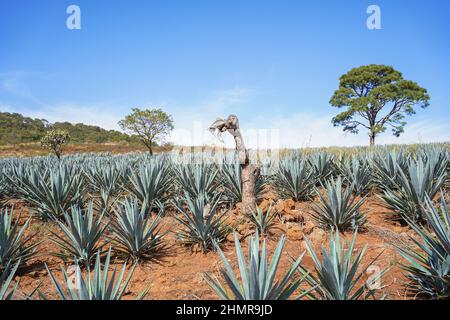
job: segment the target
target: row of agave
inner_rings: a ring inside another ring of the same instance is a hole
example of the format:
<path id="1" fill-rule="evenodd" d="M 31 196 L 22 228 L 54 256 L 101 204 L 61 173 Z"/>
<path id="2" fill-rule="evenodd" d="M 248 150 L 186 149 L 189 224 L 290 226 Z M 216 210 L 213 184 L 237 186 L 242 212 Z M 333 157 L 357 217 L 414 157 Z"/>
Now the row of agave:
<path id="1" fill-rule="evenodd" d="M 220 234 L 209 234 L 210 242 L 219 253 L 223 263 L 221 274 L 225 282 L 210 274 L 204 274 L 205 279 L 221 299 L 238 299 L 242 300 L 303 298 L 329 300 L 340 300 L 363 299 L 373 297 L 378 288 L 376 284 L 389 269 L 380 271 L 366 282 L 362 281 L 362 277 L 378 256 L 367 265 L 362 267 L 362 261 L 367 247 L 355 252 L 356 231 L 348 246 L 340 238 L 339 232 L 332 231 L 329 248 L 322 247 L 321 257 L 306 238 L 307 250 L 314 263 L 314 270 L 310 270 L 301 263 L 304 253 L 292 261 L 291 266 L 281 278 L 277 274 L 286 236 L 282 236 L 270 260 L 270 265 L 265 238 L 261 243 L 258 229 L 254 236 L 250 238 L 247 259 L 245 257 L 237 233 L 234 234 L 237 264 L 239 269 L 239 277 L 234 271 L 219 245 Z M 411 282 L 410 290 L 416 294 L 436 298 L 449 298 L 450 217 L 446 200 L 442 195 L 440 206 L 436 206 L 428 199 L 424 208 L 425 218 L 429 224 L 424 226 L 412 220 L 407 221 L 417 235 L 411 238 L 415 245 L 397 245 L 398 252 L 406 259 L 402 266 Z M 88 276 L 84 277 L 80 265 L 76 270 L 76 286 L 63 268 L 64 282 L 60 284 L 48 268 L 48 272 L 61 298 L 66 299 L 121 299 L 136 267 L 136 261 L 125 279 L 126 262 L 118 274 L 115 267 L 112 275 L 108 277 L 111 253 L 111 247 L 108 251 L 103 269 L 101 269 L 100 248 L 96 248 L 94 269 L 91 273 L 91 264 L 85 264 Z M 36 245 L 25 246 L 27 240 L 22 238 L 25 225 L 20 228 L 15 224 L 11 226 L 11 214 L 3 211 L 1 225 L 1 244 L 12 243 L 9 248 L 16 249 L 9 252 L 1 251 L 2 257 L 12 255 L 16 259 L 9 259 L 1 271 L 0 280 L 0 299 L 12 299 L 19 284 L 12 284 L 13 277 L 22 260 L 31 257 Z M 152 238 L 148 243 L 153 250 L 159 239 Z M 127 248 L 128 238 L 122 234 L 125 243 L 121 243 L 122 247 Z M 129 228 L 124 224 L 117 229 L 124 231 Z M 67 238 L 66 243 L 76 243 L 75 239 Z M 148 288 L 137 297 L 144 298 Z M 195 239 L 184 233 L 189 240 Z M 43 298 L 47 297 L 36 289 Z M 32 293 L 26 296 L 31 299 Z M 119 220 L 119 225 L 125 221 Z M 94 231 L 93 239 L 97 237 Z M 88 234 L 82 234 L 88 239 Z"/>
<path id="2" fill-rule="evenodd" d="M 180 214 L 176 217 L 185 228 L 176 233 L 181 242 L 189 245 L 200 244 L 203 251 L 215 249 L 231 230 L 224 221 L 226 210 L 232 203 L 240 201 L 241 193 L 239 166 L 233 163 L 209 164 L 178 164 L 165 157 L 149 159 L 131 155 L 126 157 L 69 157 L 60 164 L 46 158 L 23 161 L 12 160 L 2 167 L 3 181 L 7 181 L 6 195 L 24 200 L 36 208 L 36 213 L 43 219 L 52 220 L 61 229 L 63 237 L 54 234 L 53 241 L 64 249 L 64 258 L 77 257 L 77 261 L 89 269 L 91 260 L 99 250 L 100 236 L 106 232 L 104 216 L 111 221 L 112 240 L 127 255 L 135 259 L 144 252 L 154 255 L 156 251 L 144 250 L 136 255 L 136 249 L 126 245 L 141 237 L 145 228 L 150 224 L 157 228 L 160 215 L 150 223 L 151 212 L 163 212 L 166 205 L 172 205 Z M 418 227 L 413 230 L 422 230 L 418 223 L 426 223 L 426 229 L 432 225 L 429 218 L 431 200 L 447 182 L 448 153 L 438 149 L 435 153 L 423 152 L 407 156 L 390 153 L 385 157 L 370 155 L 364 160 L 354 157 L 335 160 L 330 154 L 320 153 L 307 157 L 298 153 L 283 159 L 257 181 L 257 197 L 262 195 L 266 185 L 271 185 L 283 197 L 290 197 L 297 200 L 310 198 L 317 193 L 320 202 L 314 207 L 315 218 L 323 227 L 341 230 L 362 228 L 365 223 L 365 216 L 360 210 L 363 199 L 359 198 L 374 189 L 382 190 L 382 198 L 388 206 L 408 223 Z M 273 223 L 277 213 L 267 214 L 258 210 L 247 217 L 261 233 L 266 233 Z M 434 254 L 430 273 L 438 273 L 444 280 L 448 273 L 448 253 L 442 252 L 437 256 L 446 263 L 436 264 L 436 255 L 434 246 L 430 252 Z M 14 266 L 14 261 L 5 259 L 5 271 Z M 423 279 L 409 269 L 410 279 Z M 437 296 L 445 296 L 446 281 Z M 448 220 L 443 219 L 438 225 L 442 228 L 442 221 L 447 221 L 447 229 L 441 232 L 448 235 Z M 94 198 L 94 203 L 85 206 L 86 198 Z M 436 283 L 436 274 L 430 280 L 421 283 Z M 414 204 L 404 209 L 401 201 Z M 313 280 L 309 277 L 304 277 L 310 285 Z M 388 197 L 400 200 L 390 203 Z M 135 199 L 130 200 L 125 197 L 131 194 Z M 440 274 L 433 266 L 441 267 Z M 161 245 L 160 240 L 152 245 Z M 434 288 L 425 292 L 436 292 Z M 404 187 L 407 182 L 411 188 Z M 94 215 L 94 206 L 98 214 Z"/>

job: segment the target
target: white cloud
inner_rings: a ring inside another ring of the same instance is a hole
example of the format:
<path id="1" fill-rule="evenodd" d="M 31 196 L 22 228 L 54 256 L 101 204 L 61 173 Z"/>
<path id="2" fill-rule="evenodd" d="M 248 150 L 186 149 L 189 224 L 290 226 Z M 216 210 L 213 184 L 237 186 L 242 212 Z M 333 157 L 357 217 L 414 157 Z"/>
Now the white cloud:
<path id="1" fill-rule="evenodd" d="M 270 117 L 260 117 L 260 121 L 252 121 L 252 123 L 245 123 L 241 121 L 241 129 L 247 146 L 251 148 L 268 149 L 337 146 L 368 146 L 369 139 L 367 133 L 363 130 L 358 134 L 344 133 L 340 127 L 334 127 L 331 123 L 331 116 L 318 116 L 308 113 L 298 113 L 288 117 L 279 117 L 271 119 Z M 436 142 L 450 141 L 450 130 L 447 122 L 428 119 L 410 123 L 405 127 L 405 131 L 398 139 L 389 132 L 380 134 L 377 138 L 376 144 L 402 144 Z M 208 144 L 221 145 L 217 138 L 211 135 L 207 130 L 210 123 L 201 119 L 197 121 L 193 121 L 190 128 L 179 129 L 171 140 L 180 145 L 197 145 Z M 230 147 L 234 146 L 233 140 L 229 134 L 224 133 L 225 146 Z"/>

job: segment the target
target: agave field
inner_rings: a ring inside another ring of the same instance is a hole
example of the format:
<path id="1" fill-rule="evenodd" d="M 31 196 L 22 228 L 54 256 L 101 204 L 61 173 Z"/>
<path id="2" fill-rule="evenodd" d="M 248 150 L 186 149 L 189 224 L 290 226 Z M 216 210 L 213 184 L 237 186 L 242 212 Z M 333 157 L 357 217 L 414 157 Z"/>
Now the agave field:
<path id="1" fill-rule="evenodd" d="M 450 149 L 444 143 L 411 147 L 380 147 L 331 150 L 303 150 L 281 152 L 276 158 L 267 154 L 256 157 L 262 168 L 254 187 L 257 204 L 252 212 L 244 212 L 241 205 L 242 195 L 241 168 L 233 152 L 222 154 L 192 153 L 163 154 L 152 156 L 141 153 L 119 155 L 101 154 L 82 154 L 61 157 L 0 158 L 0 299 L 103 299 L 308 299 L 331 300 L 376 299 L 448 299 L 450 291 L 450 219 L 448 210 L 450 178 Z"/>

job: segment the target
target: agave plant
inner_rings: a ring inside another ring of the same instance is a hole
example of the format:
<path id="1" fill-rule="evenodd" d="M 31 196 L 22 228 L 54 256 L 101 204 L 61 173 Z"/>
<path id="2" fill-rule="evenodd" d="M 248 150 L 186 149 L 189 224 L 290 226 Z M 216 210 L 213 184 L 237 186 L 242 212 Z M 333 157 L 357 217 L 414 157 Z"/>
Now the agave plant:
<path id="1" fill-rule="evenodd" d="M 174 217 L 186 228 L 177 232 L 178 239 L 183 243 L 190 246 L 199 245 L 202 251 L 205 252 L 214 249 L 213 242 L 219 243 L 223 241 L 230 232 L 230 228 L 225 224 L 224 219 L 227 211 L 219 208 L 219 203 L 221 195 L 217 195 L 213 198 L 208 200 L 205 195 L 201 194 L 195 199 L 191 199 L 186 191 L 185 196 L 182 200 L 178 199 L 175 204 L 175 206 L 180 215 Z"/>
<path id="2" fill-rule="evenodd" d="M 317 180 L 326 178 L 333 174 L 334 169 L 334 165 L 333 160 L 334 158 L 333 154 L 328 153 L 324 152 L 316 152 L 307 159 L 310 164 L 314 174 L 314 176 Z"/>
<path id="3" fill-rule="evenodd" d="M 218 185 L 217 182 L 217 177 L 219 172 L 215 166 L 207 164 L 203 162 L 199 164 L 186 164 L 175 166 L 175 172 L 176 180 L 178 184 L 180 189 L 188 193 L 189 197 L 196 198 L 201 194 L 207 197 L 213 197 Z"/>
<path id="4" fill-rule="evenodd" d="M 367 159 L 360 160 L 353 155 L 350 161 L 345 161 L 342 170 L 347 181 L 349 185 L 353 185 L 353 191 L 355 195 L 360 196 L 367 194 L 371 190 L 372 186 L 372 169 Z"/>
<path id="5" fill-rule="evenodd" d="M 325 182 L 325 197 L 317 188 L 316 191 L 319 197 L 319 204 L 313 203 L 313 218 L 323 226 L 343 231 L 350 229 L 355 229 L 364 226 L 367 220 L 365 214 L 361 212 L 360 208 L 364 202 L 364 198 L 358 199 L 352 195 L 353 186 L 343 189 L 342 178 L 338 177 L 336 180 L 330 179 Z"/>
<path id="6" fill-rule="evenodd" d="M 84 210 L 78 207 L 71 207 L 70 212 L 64 212 L 64 222 L 55 219 L 56 226 L 57 225 L 62 233 L 62 235 L 52 231 L 50 231 L 53 236 L 50 240 L 63 250 L 64 252 L 55 254 L 55 255 L 64 259 L 75 257 L 78 263 L 82 263 L 88 266 L 91 261 L 91 259 L 102 246 L 100 244 L 100 239 L 108 225 L 102 222 L 104 212 L 95 217 L 94 213 L 93 206 L 91 203 L 86 210 Z"/>
<path id="7" fill-rule="evenodd" d="M 117 199 L 119 191 L 120 172 L 115 165 L 110 163 L 107 167 L 97 164 L 95 166 L 85 169 L 85 174 L 89 182 L 90 188 L 93 192 L 93 195 L 98 195 L 99 197 L 95 203 L 96 207 L 99 211 L 104 211 L 109 212 L 112 207 Z"/>
<path id="8" fill-rule="evenodd" d="M 265 213 L 260 207 L 256 206 L 256 210 L 246 214 L 246 217 L 255 228 L 258 233 L 262 235 L 265 235 L 269 234 L 270 230 L 275 226 L 278 213 L 276 210 L 273 210 L 273 206 L 271 205 Z"/>
<path id="9" fill-rule="evenodd" d="M 146 164 L 141 164 L 138 171 L 133 171 L 130 177 L 130 182 L 127 190 L 133 195 L 138 198 L 142 206 L 151 210 L 157 202 L 165 203 L 172 184 L 172 180 L 169 167 L 161 161 L 153 160 Z"/>
<path id="10" fill-rule="evenodd" d="M 282 198 L 292 198 L 294 201 L 305 200 L 309 199 L 311 195 L 311 191 L 316 182 L 313 171 L 309 167 L 307 161 L 303 158 L 302 160 L 292 157 L 280 161 L 278 170 L 275 174 L 273 181 L 274 188 Z"/>
<path id="11" fill-rule="evenodd" d="M 64 268 L 61 268 L 64 276 L 64 282 L 60 284 L 47 266 L 46 267 L 52 281 L 59 295 L 62 300 L 121 300 L 133 275 L 136 265 L 135 263 L 125 278 L 125 275 L 127 263 L 124 263 L 119 274 L 116 265 L 108 278 L 108 274 L 110 267 L 110 261 L 111 247 L 107 254 L 103 268 L 101 268 L 101 254 L 97 251 L 93 274 L 89 266 L 87 269 L 87 274 L 85 278 L 80 267 L 76 265 L 75 278 L 75 284 Z M 137 297 L 140 299 L 144 298 L 148 291 L 148 288 Z"/>
<path id="12" fill-rule="evenodd" d="M 18 286 L 18 282 L 15 284 L 11 286 L 14 277 L 21 262 L 18 260 L 12 268 L 10 267 L 11 263 L 10 262 L 1 270 L 0 271 L 0 300 L 12 300 L 16 291 L 17 291 Z"/>
<path id="13" fill-rule="evenodd" d="M 9 178 L 11 183 L 15 183 L 15 186 L 20 194 L 22 199 L 30 203 L 36 207 L 38 215 L 45 220 L 62 217 L 63 212 L 72 206 L 76 205 L 80 206 L 83 201 L 83 181 L 81 173 L 77 173 L 72 169 L 65 165 L 61 165 L 55 170 L 46 169 L 43 173 L 37 168 L 30 166 L 26 168 L 20 167 L 15 169 L 13 177 Z"/>
<path id="14" fill-rule="evenodd" d="M 120 204 L 113 209 L 115 218 L 112 222 L 111 228 L 114 235 L 114 240 L 118 245 L 117 250 L 128 256 L 130 256 L 134 259 L 152 259 L 163 247 L 162 240 L 166 233 L 161 234 L 159 229 L 162 211 L 156 218 L 152 219 L 145 207 L 139 207 L 137 199 L 132 200 L 126 199 Z"/>
<path id="15" fill-rule="evenodd" d="M 424 219 L 422 207 L 427 197 L 433 199 L 444 184 L 446 179 L 447 173 L 444 166 L 438 170 L 430 161 L 424 162 L 421 157 L 415 161 L 410 161 L 407 174 L 400 167 L 398 168 L 399 180 L 397 190 L 393 190 L 386 186 L 384 193 L 380 198 L 384 201 L 387 208 L 393 211 L 402 218 L 407 217 L 415 221 L 420 221 Z"/>
<path id="16" fill-rule="evenodd" d="M 409 156 L 406 156 L 404 152 L 400 150 L 399 152 L 393 151 L 386 153 L 378 153 L 376 157 L 374 157 L 374 181 L 378 187 L 385 191 L 387 189 L 392 190 L 397 190 L 399 183 L 398 176 L 399 178 L 399 170 L 405 172 L 408 167 Z"/>
<path id="17" fill-rule="evenodd" d="M 24 264 L 35 255 L 37 246 L 39 245 L 39 241 L 33 244 L 31 242 L 34 236 L 33 234 L 26 236 L 24 234 L 29 224 L 31 217 L 21 226 L 19 226 L 20 216 L 17 218 L 15 223 L 12 222 L 14 214 L 13 209 L 5 209 L 0 211 L 0 272 L 4 270 L 8 265 L 15 264 L 20 261 Z"/>
<path id="18" fill-rule="evenodd" d="M 361 279 L 370 266 L 377 260 L 381 253 L 374 258 L 366 267 L 361 268 L 362 262 L 367 246 L 364 246 L 354 257 L 354 247 L 356 242 L 357 232 L 355 232 L 348 248 L 346 249 L 345 241 L 340 241 L 339 232 L 333 232 L 330 239 L 329 251 L 322 245 L 322 260 L 320 260 L 309 240 L 305 238 L 307 249 L 313 261 L 316 275 L 300 265 L 298 269 L 312 289 L 307 295 L 311 300 L 351 300 L 366 299 L 374 295 L 376 288 L 375 283 L 378 282 L 388 269 L 383 270 L 373 276 L 363 284 L 357 284 Z"/>
<path id="19" fill-rule="evenodd" d="M 427 223 L 427 226 L 423 226 L 412 220 L 407 218 L 407 222 L 411 227 L 418 237 L 418 241 L 415 237 L 409 236 L 415 246 L 404 246 L 396 245 L 400 253 L 407 262 L 402 264 L 402 268 L 407 272 L 407 276 L 411 283 L 408 287 L 411 293 L 434 299 L 448 299 L 450 296 L 450 218 L 448 206 L 444 196 L 442 193 L 439 209 L 434 206 L 431 200 L 427 197 L 424 207 L 424 211 Z"/>
<path id="20" fill-rule="evenodd" d="M 221 168 L 221 175 L 223 178 L 223 185 L 225 190 L 225 194 L 235 203 L 242 202 L 242 169 L 238 162 L 235 164 L 223 164 Z M 264 189 L 266 184 L 262 176 L 259 174 L 255 182 L 255 186 L 254 191 L 256 199 L 261 199 L 264 193 Z"/>
<path id="21" fill-rule="evenodd" d="M 220 271 L 225 281 L 224 285 L 217 279 L 208 274 L 204 274 L 204 277 L 207 282 L 220 298 L 224 300 L 286 300 L 291 297 L 303 281 L 303 278 L 294 278 L 295 273 L 303 257 L 303 254 L 296 260 L 285 274 L 282 279 L 276 280 L 275 279 L 286 239 L 284 235 L 280 239 L 271 260 L 268 265 L 266 239 L 262 243 L 262 249 L 260 245 L 259 235 L 257 231 L 255 236 L 250 238 L 247 263 L 236 232 L 234 236 L 236 254 L 240 275 L 240 281 L 229 263 L 228 259 L 219 247 L 217 248 L 224 266 Z M 299 299 L 306 295 L 308 291 L 294 298 Z"/>

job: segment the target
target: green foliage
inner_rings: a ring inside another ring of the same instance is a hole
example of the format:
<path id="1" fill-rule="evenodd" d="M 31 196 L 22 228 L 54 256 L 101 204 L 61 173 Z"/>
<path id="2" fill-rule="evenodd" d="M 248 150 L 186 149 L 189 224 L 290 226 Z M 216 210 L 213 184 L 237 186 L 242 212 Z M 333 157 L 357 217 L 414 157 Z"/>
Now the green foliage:
<path id="1" fill-rule="evenodd" d="M 162 240 L 166 233 L 161 234 L 159 229 L 161 220 L 161 212 L 157 217 L 152 220 L 150 214 L 148 214 L 146 208 L 139 208 L 138 199 L 131 200 L 127 199 L 114 208 L 114 218 L 111 225 L 111 229 L 114 235 L 113 240 L 119 245 L 115 248 L 125 255 L 130 257 L 136 260 L 141 259 L 151 259 L 158 255 L 163 248 Z"/>
<path id="2" fill-rule="evenodd" d="M 242 169 L 238 162 L 234 164 L 222 164 L 220 171 L 221 175 L 221 179 L 225 190 L 225 195 L 230 198 L 233 203 L 242 202 Z M 259 175 L 255 181 L 255 196 L 258 201 L 264 195 L 264 190 L 266 183 L 261 175 Z"/>
<path id="3" fill-rule="evenodd" d="M 54 129 L 66 131 L 70 135 L 72 143 L 96 143 L 119 142 L 123 141 L 130 142 L 136 142 L 134 138 L 120 132 L 112 130 L 106 130 L 99 127 L 82 124 L 83 123 L 74 124 L 67 122 L 58 122 L 50 125 L 48 121 L 44 119 L 33 119 L 17 113 L 10 113 L 0 112 L 0 145 L 39 142 L 50 126 Z"/>
<path id="4" fill-rule="evenodd" d="M 219 280 L 214 278 L 208 274 L 204 275 L 205 279 L 221 299 L 226 300 L 286 300 L 291 297 L 296 289 L 300 286 L 302 279 L 294 279 L 295 272 L 302 259 L 302 254 L 292 265 L 280 281 L 275 279 L 286 239 L 284 235 L 280 239 L 271 260 L 268 265 L 266 240 L 263 240 L 261 249 L 259 235 L 257 231 L 256 235 L 250 238 L 247 263 L 240 244 L 237 233 L 234 233 L 235 246 L 240 275 L 240 281 L 234 272 L 226 256 L 218 246 L 217 248 L 224 266 L 221 270 L 221 274 L 225 280 L 225 284 L 221 284 Z M 300 299 L 304 295 L 300 295 L 297 299 Z M 227 286 L 231 292 L 226 289 Z"/>
<path id="5" fill-rule="evenodd" d="M 273 179 L 273 185 L 278 194 L 283 198 L 292 198 L 294 201 L 307 200 L 311 197 L 311 191 L 317 180 L 314 177 L 314 171 L 310 169 L 307 160 L 304 158 L 290 157 L 280 161 L 278 170 L 277 170 Z"/>
<path id="6" fill-rule="evenodd" d="M 114 163 L 112 163 L 105 166 L 100 163 L 95 163 L 97 164 L 87 167 L 84 171 L 85 175 L 87 178 L 91 192 L 90 197 L 95 199 L 96 208 L 100 211 L 105 211 L 109 213 L 112 206 L 114 205 L 121 190 L 119 186 L 121 179 L 121 173 Z"/>
<path id="7" fill-rule="evenodd" d="M 33 233 L 25 237 L 25 231 L 27 230 L 31 217 L 21 226 L 19 226 L 20 216 L 16 219 L 15 223 L 13 223 L 14 209 L 0 209 L 0 271 L 4 271 L 8 265 L 12 265 L 20 262 L 25 263 L 36 254 L 36 250 L 38 243 L 30 243 L 34 236 Z"/>
<path id="8" fill-rule="evenodd" d="M 58 158 L 59 159 L 61 155 L 62 149 L 62 145 L 68 143 L 70 140 L 70 136 L 68 132 L 64 130 L 56 129 L 52 129 L 48 131 L 47 131 L 45 135 L 42 137 L 41 142 L 41 146 L 46 149 L 52 150 Z"/>
<path id="9" fill-rule="evenodd" d="M 184 198 L 179 199 L 175 202 L 175 206 L 180 215 L 175 217 L 185 228 L 177 232 L 176 234 L 181 243 L 190 246 L 199 245 L 202 251 L 206 252 L 214 248 L 212 242 L 220 243 L 225 240 L 231 229 L 225 224 L 224 219 L 227 211 L 219 206 L 219 202 L 222 195 L 218 194 L 213 198 L 207 199 L 203 193 L 192 199 L 186 191 Z"/>
<path id="10" fill-rule="evenodd" d="M 214 193 L 216 193 L 218 185 L 217 179 L 219 171 L 214 165 L 210 165 L 203 162 L 198 164 L 196 163 L 174 165 L 175 179 L 178 185 L 178 189 L 182 193 L 187 192 L 191 198 L 195 198 L 202 194 L 208 199 L 214 197 Z"/>
<path id="11" fill-rule="evenodd" d="M 450 218 L 448 206 L 444 196 L 445 195 L 441 195 L 440 208 L 436 208 L 428 197 L 426 200 L 424 209 L 427 225 L 423 226 L 410 219 L 406 220 L 419 238 L 409 236 L 414 246 L 397 246 L 400 253 L 406 259 L 407 263 L 402 263 L 403 269 L 407 272 L 407 276 L 411 283 L 408 287 L 409 291 L 416 296 L 419 295 L 434 299 L 449 299 L 450 295 Z"/>
<path id="12" fill-rule="evenodd" d="M 94 215 L 93 205 L 91 205 L 85 210 L 78 207 L 71 207 L 70 212 L 64 212 L 64 222 L 58 220 L 54 220 L 62 233 L 62 235 L 52 231 L 50 231 L 54 237 L 49 239 L 65 252 L 59 253 L 55 253 L 55 255 L 65 260 L 74 257 L 77 263 L 81 263 L 88 266 L 91 262 L 91 258 L 95 255 L 95 252 L 101 248 L 100 243 L 100 239 L 106 229 L 107 225 L 102 222 L 104 212 L 97 216 Z"/>
<path id="13" fill-rule="evenodd" d="M 314 178 L 318 180 L 320 179 L 324 179 L 328 177 L 333 174 L 334 170 L 334 164 L 333 162 L 334 158 L 333 154 L 325 152 L 317 152 L 308 157 L 308 161 L 314 173 Z"/>
<path id="14" fill-rule="evenodd" d="M 427 197 L 433 199 L 440 189 L 444 184 L 447 177 L 446 167 L 447 163 L 435 162 L 431 159 L 423 160 L 420 156 L 417 160 L 410 160 L 407 172 L 399 167 L 397 168 L 398 176 L 398 186 L 393 190 L 386 185 L 384 193 L 380 198 L 385 201 L 385 206 L 397 214 L 399 219 L 407 217 L 415 221 L 419 221 L 423 220 L 423 212 L 422 207 Z M 392 180 L 386 180 L 389 184 L 393 182 Z"/>
<path id="15" fill-rule="evenodd" d="M 398 151 L 394 150 L 389 152 L 379 152 L 375 158 L 374 156 L 375 178 L 375 182 L 378 188 L 385 190 L 396 190 L 400 184 L 400 178 L 399 170 L 405 172 L 406 172 L 410 158 L 410 156 L 406 155 L 402 150 Z"/>
<path id="16" fill-rule="evenodd" d="M 103 270 L 101 267 L 101 257 L 100 252 L 97 252 L 93 273 L 91 271 L 90 267 L 87 268 L 87 277 L 83 276 L 80 266 L 76 266 L 75 281 L 75 286 L 72 282 L 72 279 L 62 267 L 61 269 L 64 276 L 64 282 L 60 284 L 46 264 L 46 268 L 57 291 L 62 300 L 121 300 L 133 275 L 136 265 L 135 263 L 125 278 L 125 275 L 127 263 L 124 263 L 119 274 L 116 265 L 108 278 L 110 263 L 111 247 L 107 254 Z M 141 299 L 148 293 L 148 288 L 138 296 Z"/>
<path id="17" fill-rule="evenodd" d="M 130 193 L 139 199 L 141 206 L 151 210 L 154 206 L 165 202 L 171 188 L 173 179 L 170 174 L 170 168 L 164 161 L 156 160 L 157 159 L 144 163 L 140 164 L 138 171 L 133 171 L 129 178 L 129 182 L 127 189 Z"/>
<path id="18" fill-rule="evenodd" d="M 4 268 L 0 270 L 0 300 L 12 300 L 17 289 L 19 283 L 17 281 L 15 285 L 11 286 L 12 281 L 14 277 L 21 262 L 20 263 L 20 259 L 11 269 L 11 265 L 9 262 Z"/>
<path id="19" fill-rule="evenodd" d="M 254 211 L 245 215 L 245 216 L 255 228 L 258 233 L 262 235 L 266 235 L 269 234 L 270 230 L 275 226 L 278 213 L 276 210 L 273 210 L 273 206 L 271 204 L 266 213 L 260 207 L 256 206 L 256 212 Z"/>
<path id="20" fill-rule="evenodd" d="M 365 299 L 374 295 L 375 291 L 373 284 L 383 276 L 387 269 L 378 273 L 362 285 L 358 285 L 359 280 L 363 277 L 368 268 L 376 261 L 381 254 L 377 256 L 365 267 L 361 268 L 362 260 L 366 252 L 367 246 L 363 247 L 354 257 L 354 249 L 357 233 L 355 232 L 348 248 L 346 248 L 345 240 L 341 242 L 338 232 L 333 232 L 330 241 L 329 251 L 326 250 L 325 246 L 322 246 L 322 260 L 320 260 L 311 243 L 306 239 L 307 250 L 313 260 L 316 276 L 301 265 L 297 268 L 304 277 L 313 290 L 306 295 L 313 300 L 354 300 Z"/>
<path id="21" fill-rule="evenodd" d="M 313 203 L 313 218 L 323 226 L 341 231 L 363 227 L 367 220 L 365 214 L 360 211 L 360 208 L 364 202 L 364 198 L 358 199 L 352 195 L 353 185 L 350 186 L 344 189 L 342 179 L 343 178 L 339 177 L 335 180 L 331 179 L 325 182 L 325 196 L 316 188 L 316 192 L 320 199 L 318 204 Z"/>
<path id="22" fill-rule="evenodd" d="M 353 191 L 355 195 L 360 196 L 366 195 L 371 189 L 373 181 L 372 180 L 373 175 L 372 174 L 373 169 L 368 159 L 366 158 L 359 159 L 355 156 L 352 156 L 351 159 L 346 159 L 343 164 L 342 169 L 345 179 L 348 183 L 348 185 L 353 186 Z"/>
<path id="23" fill-rule="evenodd" d="M 174 128 L 172 116 L 166 113 L 161 109 L 146 109 L 142 110 L 138 108 L 133 108 L 132 113 L 119 122 L 121 128 L 138 136 L 143 144 L 149 149 L 150 154 L 153 154 L 152 147 L 155 143 L 162 143 L 164 139 Z"/>
<path id="24" fill-rule="evenodd" d="M 34 166 L 19 166 L 14 168 L 11 177 L 7 177 L 15 186 L 20 198 L 36 207 L 39 217 L 44 220 L 56 218 L 60 218 L 65 211 L 72 206 L 82 206 L 83 200 L 83 178 L 80 172 L 76 172 L 76 168 L 65 165 L 58 166 L 55 170 L 46 168 L 42 170 Z"/>
<path id="25" fill-rule="evenodd" d="M 426 90 L 413 81 L 405 80 L 400 72 L 389 66 L 373 64 L 352 69 L 347 73 L 341 76 L 339 84 L 339 89 L 335 91 L 330 101 L 331 105 L 338 108 L 345 108 L 347 109 L 334 117 L 332 121 L 335 126 L 343 126 L 345 132 L 358 133 L 360 127 L 366 128 L 369 132 L 371 139 L 371 144 L 373 144 L 376 136 L 390 127 L 394 135 L 398 137 L 404 131 L 405 121 L 404 122 L 405 115 L 412 115 L 416 113 L 414 107 L 417 106 L 424 108 L 428 106 L 430 98 Z"/>

